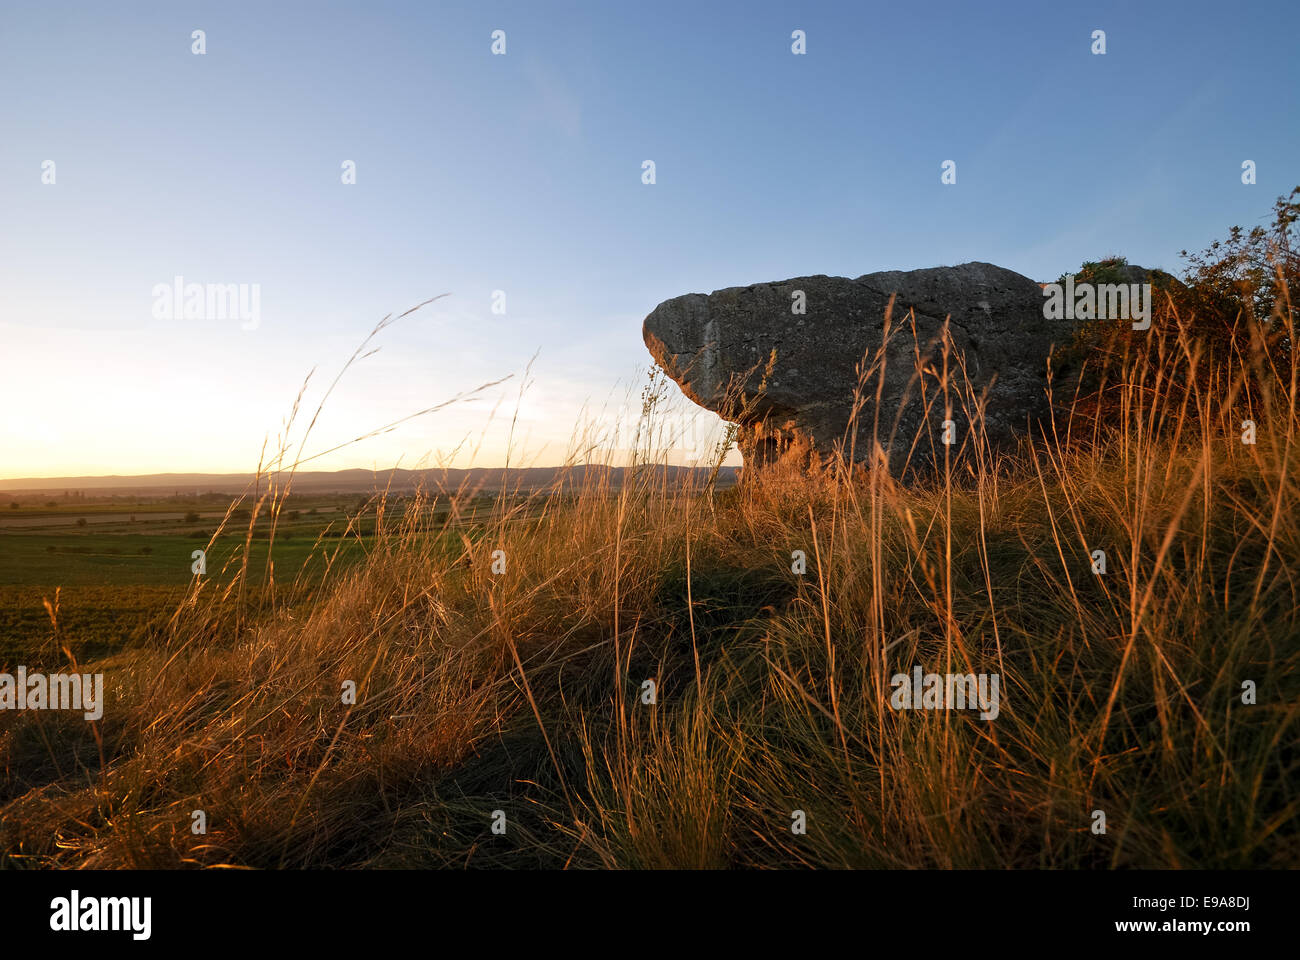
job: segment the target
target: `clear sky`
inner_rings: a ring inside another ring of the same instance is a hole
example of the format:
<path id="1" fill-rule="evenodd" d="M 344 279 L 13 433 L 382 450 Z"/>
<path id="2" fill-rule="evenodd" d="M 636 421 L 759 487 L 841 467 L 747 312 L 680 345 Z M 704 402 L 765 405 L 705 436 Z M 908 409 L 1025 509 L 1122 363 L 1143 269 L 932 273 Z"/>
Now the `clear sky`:
<path id="1" fill-rule="evenodd" d="M 852 275 L 985 259 L 1046 281 L 1086 260 L 1117 252 L 1142 265 L 1179 269 L 1179 253 L 1263 220 L 1274 198 L 1300 183 L 1300 2 L 1034 3 L 377 2 L 68 3 L 3 0 L 0 28 L 0 477 L 251 470 L 266 435 L 274 437 L 310 369 L 309 408 L 377 319 L 442 292 L 450 296 L 391 327 L 333 394 L 307 451 L 322 450 L 509 373 L 514 381 L 314 463 L 313 468 L 410 466 L 480 439 L 476 465 L 501 463 L 521 373 L 537 353 L 514 437 L 526 462 L 559 463 L 582 410 L 635 401 L 648 363 L 639 324 L 656 303 L 679 294 L 810 274 Z M 258 285 L 259 319 L 158 317 L 156 286 L 185 283 Z M 956 161 L 957 184 L 941 184 L 942 161 Z M 1255 160 L 1257 184 L 1241 184 L 1242 161 Z M 506 31 L 506 54 L 492 55 L 492 31 Z M 1096 29 L 1106 31 L 1106 55 L 1090 53 Z M 795 29 L 806 31 L 806 55 L 791 53 Z M 654 160 L 656 183 L 642 183 L 642 161 Z M 204 30 L 206 53 L 193 54 L 193 30 Z M 344 161 L 355 162 L 356 184 L 342 183 Z M 492 312 L 494 290 L 505 291 L 505 314 Z"/>

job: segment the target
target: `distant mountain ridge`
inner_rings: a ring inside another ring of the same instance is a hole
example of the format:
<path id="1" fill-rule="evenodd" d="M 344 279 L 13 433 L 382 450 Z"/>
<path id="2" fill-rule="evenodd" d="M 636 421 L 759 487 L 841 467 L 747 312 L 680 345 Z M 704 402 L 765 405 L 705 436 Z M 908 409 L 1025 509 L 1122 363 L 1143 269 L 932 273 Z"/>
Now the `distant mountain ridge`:
<path id="1" fill-rule="evenodd" d="M 504 489 L 530 491 L 552 487 L 563 479 L 564 486 L 581 484 L 589 472 L 608 473 L 611 485 L 620 486 L 626 468 L 589 464 L 566 467 L 427 469 L 300 471 L 293 476 L 292 492 L 309 494 L 346 493 L 367 493 L 387 489 L 393 492 L 410 492 L 421 487 L 437 491 L 453 491 L 462 487 L 491 493 Z M 242 493 L 254 483 L 255 474 L 164 473 L 133 476 L 118 475 L 0 480 L 0 496 L 75 490 L 100 494 L 159 494 L 198 492 Z M 707 478 L 711 467 L 667 466 L 668 477 L 674 481 L 694 473 Z M 737 480 L 738 468 L 723 466 L 718 474 L 718 486 L 729 486 Z M 280 474 L 280 483 L 288 481 L 288 473 Z"/>

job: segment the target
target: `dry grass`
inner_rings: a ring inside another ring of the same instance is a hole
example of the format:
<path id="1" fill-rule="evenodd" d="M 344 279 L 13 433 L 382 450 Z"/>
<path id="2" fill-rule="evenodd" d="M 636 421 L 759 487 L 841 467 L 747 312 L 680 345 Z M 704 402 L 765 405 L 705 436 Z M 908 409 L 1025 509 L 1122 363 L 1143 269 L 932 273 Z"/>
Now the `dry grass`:
<path id="1" fill-rule="evenodd" d="M 196 593 L 175 617 L 170 646 L 80 666 L 105 672 L 110 701 L 99 724 L 57 712 L 0 715 L 0 861 L 12 866 L 175 867 L 1277 867 L 1296 867 L 1300 533 L 1295 470 L 1297 370 L 1270 371 L 1261 356 L 1206 358 L 1175 320 L 1108 371 L 1115 416 L 1104 426 L 1063 416 L 1010 457 L 972 442 L 942 454 L 930 479 L 903 487 L 884 472 L 829 469 L 812 481 L 756 477 L 721 493 L 702 480 L 671 483 L 652 449 L 629 483 L 588 470 L 578 488 L 501 501 L 492 519 L 436 535 L 420 523 L 433 498 L 379 524 L 379 542 L 364 564 L 333 574 L 308 610 L 262 598 L 246 618 L 225 611 L 247 585 L 233 570 L 223 596 Z M 918 663 L 931 671 L 1001 674 L 1001 713 L 891 710 L 889 677 Z M 948 359 L 918 377 L 932 403 L 975 411 L 977 398 L 959 395 Z M 273 510 L 289 484 L 277 483 L 256 506 Z M 1241 421 L 1258 423 L 1258 443 L 1241 443 Z M 191 811 L 206 811 L 207 834 L 191 834 Z M 807 574 L 791 573 L 791 551 L 806 551 Z M 1090 554 L 1106 551 L 1107 575 L 1093 575 Z M 791 832 L 793 810 L 806 811 L 807 835 Z M 1091 832 L 1093 810 L 1106 811 L 1106 835 Z M 642 703 L 644 680 L 656 680 L 657 704 Z M 1257 684 L 1257 704 L 1242 704 L 1244 680 Z M 648 391 L 645 415 L 653 423 L 661 394 Z M 494 810 L 506 812 L 506 834 L 491 833 Z M 506 572 L 492 573 L 493 550 L 505 551 Z M 358 687 L 354 706 L 340 698 L 347 680 Z"/>

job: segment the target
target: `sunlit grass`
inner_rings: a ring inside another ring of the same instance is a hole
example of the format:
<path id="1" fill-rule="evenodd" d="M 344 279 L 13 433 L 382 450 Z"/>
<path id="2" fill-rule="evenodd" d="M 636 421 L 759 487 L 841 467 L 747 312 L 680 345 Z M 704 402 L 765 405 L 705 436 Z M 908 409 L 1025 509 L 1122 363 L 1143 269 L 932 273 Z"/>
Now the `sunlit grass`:
<path id="1" fill-rule="evenodd" d="M 1259 357 L 1207 357 L 1173 317 L 1107 370 L 1105 423 L 1081 418 L 1096 407 L 1058 400 L 1059 418 L 1008 456 L 981 446 L 977 428 L 924 479 L 905 485 L 884 472 L 831 467 L 813 479 L 758 475 L 725 492 L 711 487 L 708 470 L 670 477 L 655 443 L 639 444 L 639 467 L 616 484 L 613 472 L 586 470 L 575 487 L 500 499 L 496 510 L 448 535 L 431 535 L 421 516 L 462 509 L 475 491 L 422 499 L 393 519 L 379 497 L 374 541 L 362 563 L 334 568 L 305 604 L 280 602 L 272 588 L 233 618 L 221 612 L 250 576 L 235 557 L 220 589 L 195 589 L 175 615 L 166 645 L 79 666 L 105 672 L 110 699 L 99 725 L 56 712 L 0 716 L 0 846 L 12 866 L 840 867 L 1231 867 L 1296 865 L 1300 532 L 1296 527 L 1296 370 L 1270 371 Z M 967 711 L 893 711 L 889 678 L 918 664 L 937 672 L 999 673 L 1003 703 L 994 722 Z M 291 485 L 277 458 L 254 514 L 274 512 Z M 939 406 L 976 410 L 951 371 L 928 394 Z M 655 437 L 663 391 L 653 384 L 645 399 L 643 437 Z M 192 811 L 206 812 L 207 834 L 191 833 Z M 1241 442 L 1244 419 L 1258 424 L 1256 444 Z M 807 573 L 791 573 L 794 550 L 806 553 Z M 274 588 L 277 572 L 269 562 L 254 573 Z M 805 812 L 807 834 L 791 832 L 793 811 Z M 1093 574 L 1093 552 L 1106 551 L 1106 575 Z M 496 810 L 506 813 L 505 835 L 490 831 Z M 1106 834 L 1092 832 L 1095 810 L 1106 812 Z M 645 680 L 656 682 L 657 703 L 643 703 Z M 1255 683 L 1257 703 L 1243 704 L 1243 682 Z M 343 703 L 344 682 L 356 683 L 356 704 Z"/>

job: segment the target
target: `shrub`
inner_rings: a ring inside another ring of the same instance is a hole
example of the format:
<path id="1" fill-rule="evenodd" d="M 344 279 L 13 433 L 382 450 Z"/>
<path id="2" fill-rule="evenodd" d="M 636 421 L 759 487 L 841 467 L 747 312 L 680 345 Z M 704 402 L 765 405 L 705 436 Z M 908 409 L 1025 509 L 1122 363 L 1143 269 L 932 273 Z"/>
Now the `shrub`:
<path id="1" fill-rule="evenodd" d="M 1199 253 L 1180 252 L 1188 264 L 1186 271 L 1187 293 L 1180 306 L 1196 314 L 1205 335 L 1214 342 L 1238 345 L 1248 334 L 1247 320 L 1261 325 L 1268 339 L 1270 354 L 1281 364 L 1289 358 L 1291 347 L 1290 334 L 1295 318 L 1295 307 L 1286 291 L 1300 289 L 1300 249 L 1296 249 L 1290 229 L 1300 215 L 1300 185 L 1287 196 L 1279 196 L 1274 204 L 1271 223 L 1245 231 L 1233 225 L 1226 240 L 1216 241 Z"/>
<path id="2" fill-rule="evenodd" d="M 1295 251 L 1289 229 L 1300 214 L 1299 186 L 1288 196 L 1279 197 L 1274 205 L 1271 224 L 1247 232 L 1232 226 L 1227 241 L 1216 241 L 1199 253 L 1179 252 L 1186 263 L 1181 279 L 1159 269 L 1144 270 L 1116 254 L 1083 264 L 1078 272 L 1062 274 L 1059 283 L 1072 276 L 1075 284 L 1151 283 L 1152 299 L 1151 330 L 1134 330 L 1128 318 L 1096 319 L 1079 323 L 1073 342 L 1053 360 L 1062 388 L 1057 400 L 1073 406 L 1072 415 L 1112 426 L 1120 414 L 1119 381 L 1145 380 L 1171 392 L 1174 401 L 1198 389 L 1222 395 L 1237 385 L 1246 401 L 1254 403 L 1290 371 L 1295 308 L 1287 293 L 1300 279 L 1300 252 Z M 1171 334 L 1158 350 L 1151 347 L 1157 329 Z M 1180 376 L 1174 381 L 1169 378 L 1174 353 L 1179 354 Z M 1120 367 L 1137 362 L 1141 370 L 1120 375 Z M 1184 355 L 1196 361 L 1183 364 Z M 1073 404 L 1076 390 L 1081 403 Z"/>

